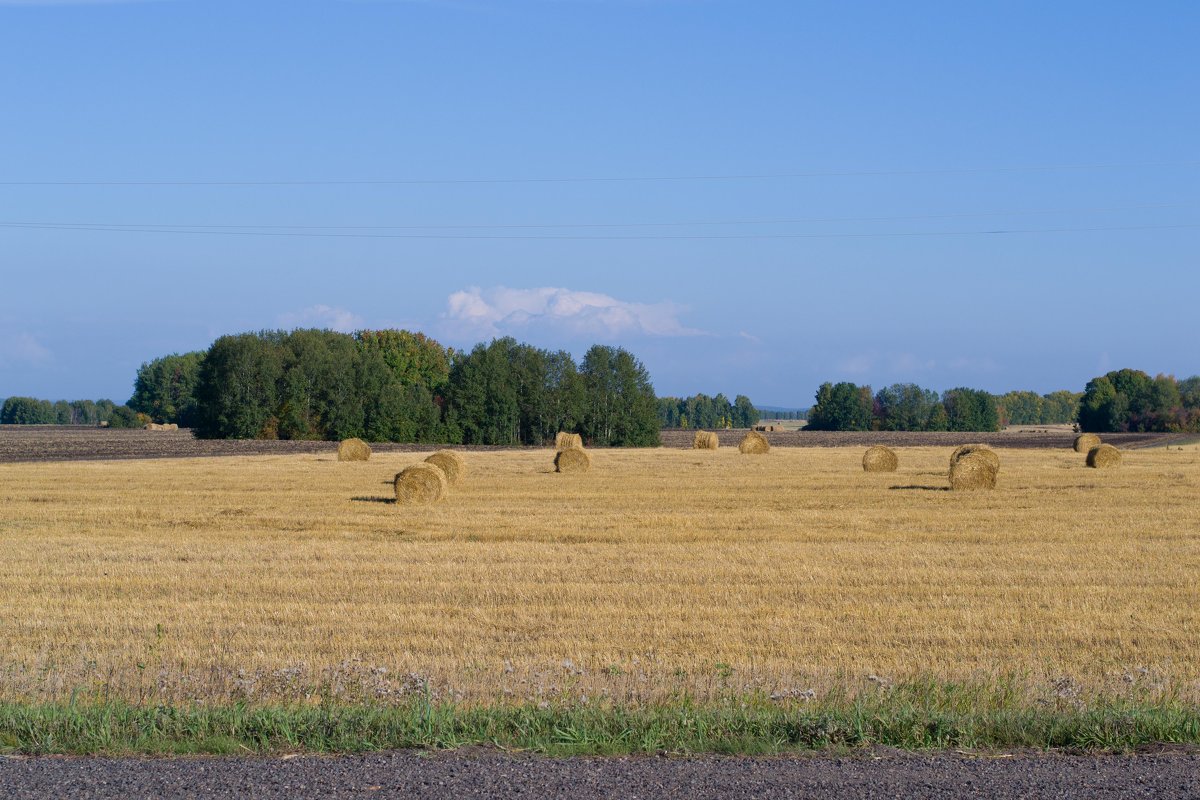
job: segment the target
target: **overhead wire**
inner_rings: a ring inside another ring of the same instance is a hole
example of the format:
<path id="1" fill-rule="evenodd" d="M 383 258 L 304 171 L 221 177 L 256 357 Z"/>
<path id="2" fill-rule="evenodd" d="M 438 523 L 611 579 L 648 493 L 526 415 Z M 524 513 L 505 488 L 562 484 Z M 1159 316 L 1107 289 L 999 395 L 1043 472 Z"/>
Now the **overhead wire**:
<path id="1" fill-rule="evenodd" d="M 84 222 L 9 220 L 0 223 L 7 226 L 51 226 L 91 228 L 140 228 L 289 230 L 506 230 L 529 229 L 604 229 L 664 227 L 764 226 L 797 224 L 936 220 L 1056 214 L 1102 213 L 1189 208 L 1195 208 L 1195 203 L 1170 203 L 1122 206 L 1084 207 L 1068 207 L 886 216 L 832 217 L 805 217 L 762 219 L 583 223 L 503 223 L 371 225 L 207 223 Z"/>
<path id="2" fill-rule="evenodd" d="M 214 179 L 200 180 L 178 179 L 16 179 L 0 180 L 0 186 L 22 187 L 296 187 L 349 186 L 458 185 L 598 183 L 629 183 L 652 182 L 765 180 L 836 177 L 877 177 L 1100 170 L 1159 168 L 1189 168 L 1200 166 L 1200 161 L 1181 161 L 1177 162 L 1151 162 L 1019 165 L 1000 165 L 954 168 L 858 170 L 794 171 L 751 173 L 621 176 L 506 177 L 498 178 L 346 178 L 324 179 Z"/>
<path id="3" fill-rule="evenodd" d="M 153 228 L 20 224 L 0 222 L 0 229 L 52 230 L 185 235 L 205 235 L 347 239 L 474 240 L 604 241 L 691 240 L 741 240 L 871 238 L 985 236 L 1022 234 L 1171 230 L 1200 228 L 1200 223 L 1074 227 L 1058 227 L 941 231 L 858 232 L 823 232 L 760 234 L 584 235 L 520 235 L 329 233 L 284 231 Z"/>

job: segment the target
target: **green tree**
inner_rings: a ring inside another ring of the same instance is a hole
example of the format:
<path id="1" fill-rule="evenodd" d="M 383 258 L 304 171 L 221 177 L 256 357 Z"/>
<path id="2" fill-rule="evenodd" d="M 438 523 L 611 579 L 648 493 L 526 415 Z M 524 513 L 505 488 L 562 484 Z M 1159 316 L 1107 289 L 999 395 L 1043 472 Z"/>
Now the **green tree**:
<path id="1" fill-rule="evenodd" d="M 1042 424 L 1044 399 L 1036 393 L 1031 391 L 1011 391 L 997 398 L 997 402 L 1001 425 L 1031 425 Z"/>
<path id="2" fill-rule="evenodd" d="M 1155 384 L 1148 374 L 1138 370 L 1120 369 L 1089 381 L 1080 404 L 1078 421 L 1082 430 L 1093 432 L 1107 432 L 1149 430 L 1155 428 Z"/>
<path id="3" fill-rule="evenodd" d="M 204 353 L 197 351 L 183 354 L 172 354 L 142 364 L 135 379 L 134 393 L 129 402 L 130 408 L 147 415 L 156 423 L 175 423 L 183 427 L 191 427 L 195 424 L 196 404 L 195 393 Z"/>
<path id="4" fill-rule="evenodd" d="M 71 402 L 71 416 L 72 424 L 83 425 L 96 425 L 99 421 L 97 410 L 97 405 L 94 401 L 88 400 L 77 400 Z"/>
<path id="5" fill-rule="evenodd" d="M 70 404 L 64 400 L 58 400 L 53 403 L 52 407 L 54 418 L 53 422 L 57 425 L 68 425 L 72 424 L 72 416 Z"/>
<path id="6" fill-rule="evenodd" d="M 145 423 L 145 418 L 139 417 L 137 412 L 125 405 L 114 407 L 108 421 L 110 428 L 131 429 L 142 428 Z"/>
<path id="7" fill-rule="evenodd" d="M 1200 376 L 1193 376 L 1184 380 L 1179 383 L 1179 389 L 1181 397 L 1181 401 L 1185 408 L 1200 408 Z"/>
<path id="8" fill-rule="evenodd" d="M 577 432 L 583 418 L 585 405 L 585 388 L 576 363 L 568 351 L 559 351 L 544 353 L 545 365 L 547 423 L 543 430 L 544 437 L 551 440 L 559 430 Z M 541 444 L 535 441 L 531 444 Z"/>
<path id="9" fill-rule="evenodd" d="M 3 406 L 0 410 L 0 424 L 55 424 L 54 408 L 49 401 L 28 397 L 9 397 L 4 402 Z"/>
<path id="10" fill-rule="evenodd" d="M 1042 413 L 1039 424 L 1061 424 L 1077 421 L 1082 393 L 1059 390 L 1043 396 Z"/>
<path id="11" fill-rule="evenodd" d="M 321 438 L 335 440 L 364 436 L 364 410 L 358 382 L 359 352 L 353 339 L 348 335 L 327 330 L 301 330 L 293 331 L 282 338 L 278 346 L 283 365 L 278 382 L 277 432 L 280 438 L 295 439 Z"/>
<path id="12" fill-rule="evenodd" d="M 835 384 L 825 382 L 816 393 L 816 404 L 809 412 L 806 429 L 834 431 L 840 430 L 859 431 L 869 430 L 872 420 L 873 398 L 870 386 L 860 387 L 852 383 L 842 382 Z"/>
<path id="13" fill-rule="evenodd" d="M 259 334 L 251 333 L 220 337 L 210 347 L 202 362 L 196 388 L 197 409 L 194 434 L 200 438 L 238 438 L 243 439 L 278 436 L 278 384 L 283 374 L 283 352 L 281 341 L 283 334 L 266 332 Z"/>
<path id="14" fill-rule="evenodd" d="M 731 426 L 737 428 L 751 428 L 759 422 L 760 415 L 758 410 L 747 396 L 743 395 L 737 395 L 734 400 L 733 409 L 731 416 Z"/>
<path id="15" fill-rule="evenodd" d="M 660 444 L 656 398 L 649 376 L 643 364 L 625 349 L 595 344 L 585 355 L 579 370 L 584 384 L 586 401 L 582 428 L 585 440 L 599 446 L 655 446 Z"/>
<path id="16" fill-rule="evenodd" d="M 489 345 L 479 344 L 467 355 L 455 359 L 450 372 L 447 402 L 449 418 L 460 432 L 463 444 L 512 445 L 520 443 L 520 400 L 514 383 L 512 351 L 518 346 L 514 338 L 494 339 Z"/>
<path id="17" fill-rule="evenodd" d="M 1088 381 L 1078 412 L 1078 422 L 1081 430 L 1088 432 L 1106 432 L 1119 430 L 1118 426 L 1127 409 L 1121 406 L 1115 386 L 1107 375 Z"/>
<path id="18" fill-rule="evenodd" d="M 951 431 L 999 431 L 999 418 L 995 398 L 985 391 L 961 387 L 946 391 L 943 398 L 947 419 L 947 429 Z"/>
<path id="19" fill-rule="evenodd" d="M 363 352 L 379 352 L 400 386 L 420 385 L 437 395 L 442 392 L 449 378 L 452 351 L 440 345 L 437 341 L 422 334 L 404 330 L 387 329 L 383 330 L 363 330 L 355 333 L 354 338 Z"/>
<path id="20" fill-rule="evenodd" d="M 896 384 L 882 389 L 875 395 L 873 412 L 880 430 L 895 431 L 919 431 L 928 430 L 934 407 L 941 402 L 937 393 L 911 384 Z"/>

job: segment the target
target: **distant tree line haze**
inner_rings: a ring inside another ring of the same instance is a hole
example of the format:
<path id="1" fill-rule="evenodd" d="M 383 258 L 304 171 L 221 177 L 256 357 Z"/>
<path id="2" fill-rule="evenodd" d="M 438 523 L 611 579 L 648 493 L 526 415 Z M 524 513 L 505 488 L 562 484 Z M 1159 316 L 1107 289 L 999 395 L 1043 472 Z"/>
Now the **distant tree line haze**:
<path id="1" fill-rule="evenodd" d="M 109 399 L 65 401 L 67 400 L 52 401 L 27 397 L 9 397 L 0 404 L 0 424 L 85 425 L 97 426 L 102 424 L 118 428 L 141 427 L 146 420 L 139 418 L 135 411 L 125 405 L 118 405 Z"/>
<path id="2" fill-rule="evenodd" d="M 911 383 L 894 384 L 874 392 L 871 387 L 844 382 L 822 384 L 816 395 L 816 404 L 809 412 L 807 429 L 817 430 L 950 431 L 995 431 L 1006 425 L 1061 424 L 1075 422 L 1081 395 L 1064 390 L 1042 395 L 1027 391 L 1015 391 L 1002 395 L 994 395 L 977 389 L 954 388 L 940 394 Z"/>
<path id="3" fill-rule="evenodd" d="M 759 421 L 760 413 L 746 395 L 737 395 L 732 404 L 724 394 L 718 393 L 714 398 L 701 393 L 688 398 L 664 397 L 657 398 L 658 422 L 662 427 L 681 428 L 750 428 Z"/>

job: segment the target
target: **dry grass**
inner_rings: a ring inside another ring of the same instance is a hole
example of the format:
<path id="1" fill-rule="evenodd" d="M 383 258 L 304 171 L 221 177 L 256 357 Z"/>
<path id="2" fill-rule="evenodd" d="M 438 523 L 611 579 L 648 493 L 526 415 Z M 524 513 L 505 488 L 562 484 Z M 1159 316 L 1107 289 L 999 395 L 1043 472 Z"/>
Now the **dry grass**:
<path id="1" fill-rule="evenodd" d="M 481 702 L 571 693 L 631 698 L 666 697 L 683 686 L 702 698 L 732 687 L 785 693 L 924 673 L 945 679 L 1014 672 L 1056 687 L 1058 702 L 1078 688 L 1164 680 L 1200 696 L 1200 479 L 1200 450 L 1171 447 L 1127 454 L 1122 470 L 1089 470 L 1072 451 L 1003 450 L 1004 480 L 995 492 L 947 492 L 945 448 L 905 448 L 897 473 L 861 474 L 856 448 L 774 448 L 772 458 L 744 459 L 735 451 L 594 451 L 596 468 L 584 482 L 557 479 L 544 451 L 471 453 L 471 476 L 446 504 L 404 508 L 391 503 L 391 477 L 426 454 L 379 453 L 359 470 L 336 469 L 332 454 L 155 461 L 0 465 L 0 697 L 67 697 L 74 688 L 141 697 L 286 696 L 307 681 L 399 691 L 422 675 L 453 696 Z"/>

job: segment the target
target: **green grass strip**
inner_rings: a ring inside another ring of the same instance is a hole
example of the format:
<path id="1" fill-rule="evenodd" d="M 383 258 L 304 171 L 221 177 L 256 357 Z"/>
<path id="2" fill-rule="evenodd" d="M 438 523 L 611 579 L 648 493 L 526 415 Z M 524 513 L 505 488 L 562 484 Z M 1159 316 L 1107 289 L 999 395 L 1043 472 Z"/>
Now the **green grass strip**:
<path id="1" fill-rule="evenodd" d="M 686 702 L 662 707 L 461 707 L 417 701 L 403 706 L 289 706 L 149 707 L 126 704 L 0 704 L 0 752 L 28 754 L 210 754 L 299 752 L 356 752 L 403 748 L 447 749 L 471 745 L 488 745 L 559 755 L 607 755 L 657 752 L 759 754 L 841 747 L 883 745 L 912 750 L 941 749 L 1065 748 L 1091 750 L 1124 750 L 1160 743 L 1200 744 L 1200 708 L 1186 704 L 1114 702 L 1067 710 L 1008 706 L 963 708 L 954 703 L 913 702 L 914 698 L 890 695 L 796 708 L 731 703 L 717 707 L 694 706 Z"/>

